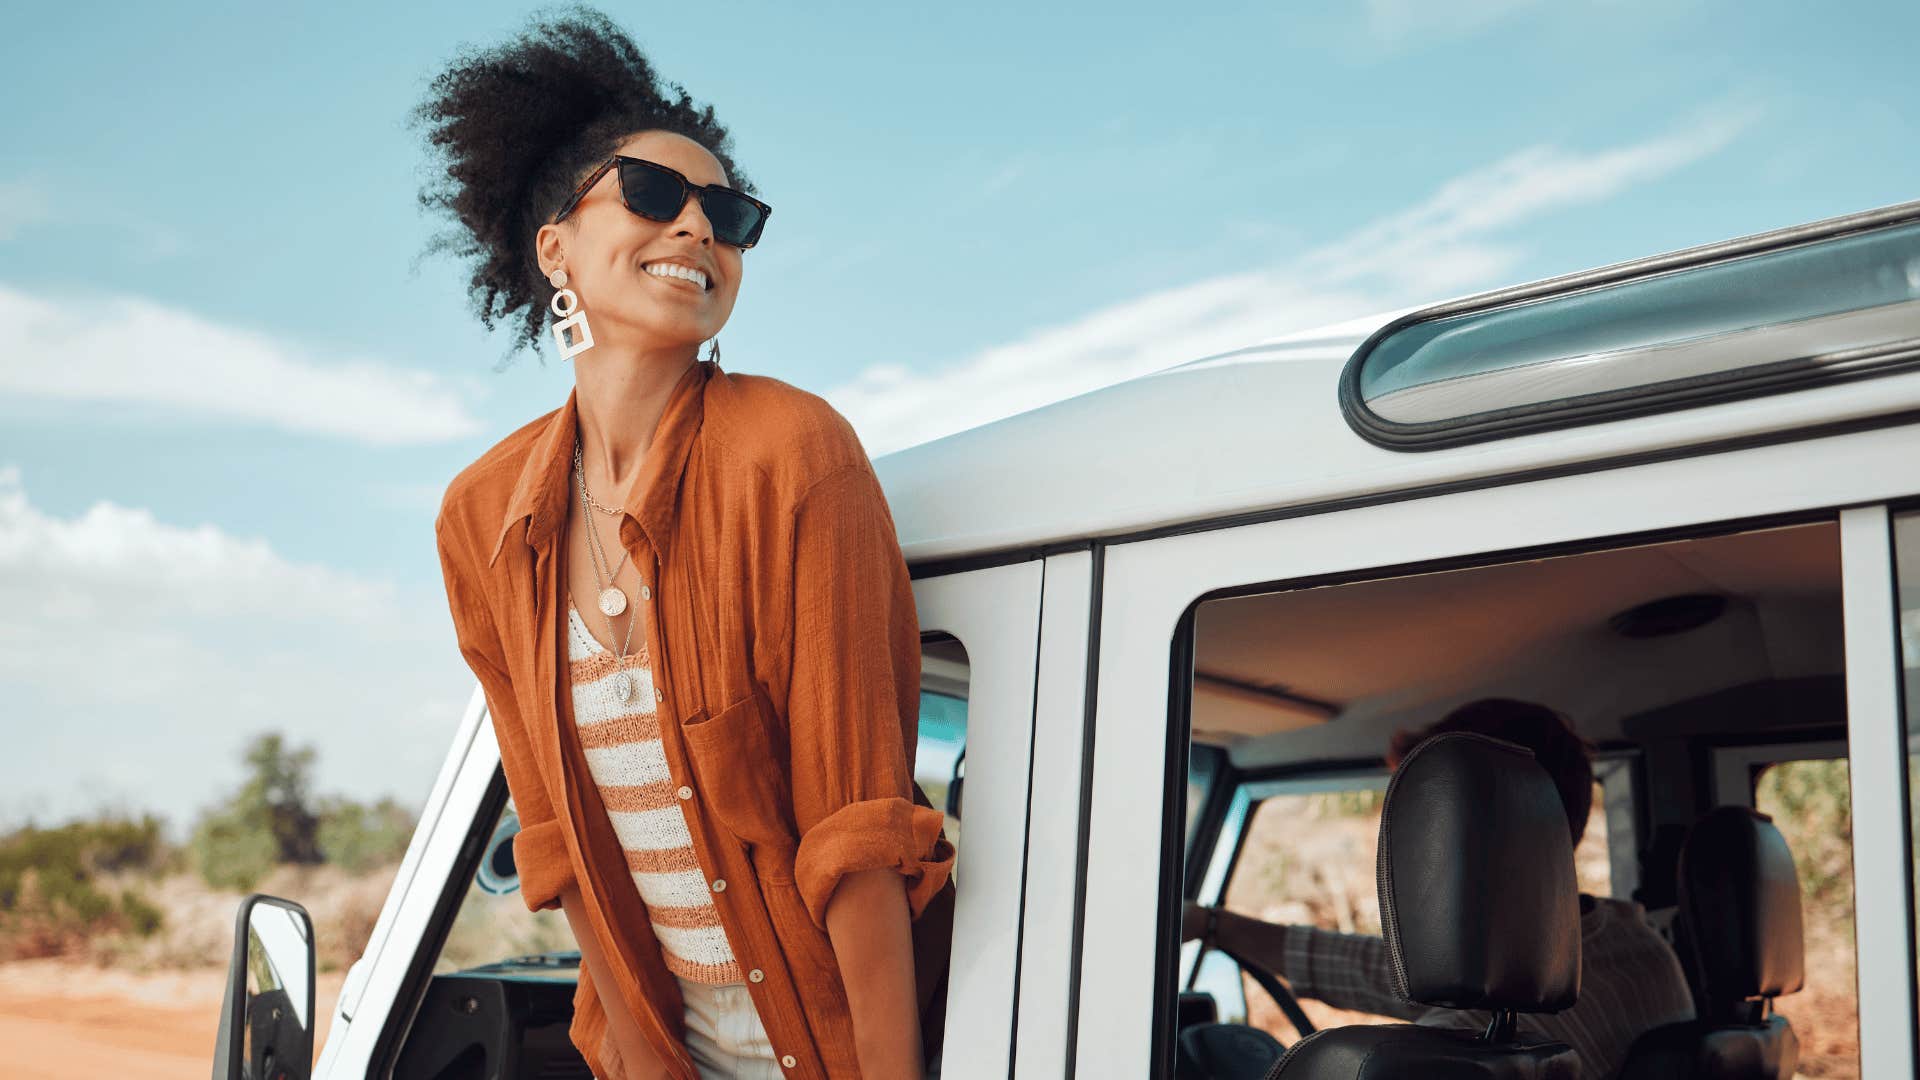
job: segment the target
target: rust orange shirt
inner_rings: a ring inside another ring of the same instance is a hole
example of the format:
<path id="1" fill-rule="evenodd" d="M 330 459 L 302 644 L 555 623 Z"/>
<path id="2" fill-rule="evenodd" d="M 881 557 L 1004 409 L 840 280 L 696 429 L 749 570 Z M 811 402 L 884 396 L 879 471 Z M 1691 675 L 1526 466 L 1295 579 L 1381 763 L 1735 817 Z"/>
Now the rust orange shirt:
<path id="1" fill-rule="evenodd" d="M 954 850 L 910 777 L 918 724 L 920 642 L 910 580 L 881 487 L 852 427 L 821 398 L 770 377 L 726 373 L 709 361 L 695 361 L 672 390 L 635 485 L 620 501 L 619 536 L 649 588 L 642 595 L 664 747 L 674 785 L 694 792 L 680 804 L 740 969 L 762 973 L 748 988 L 788 1076 L 834 1080 L 859 1077 L 847 1000 L 825 924 L 825 905 L 843 875 L 880 866 L 900 871 L 915 918 L 949 885 Z M 437 541 L 459 646 L 483 687 L 521 829 L 513 848 L 528 909 L 555 908 L 567 884 L 577 883 L 618 986 L 596 988 L 582 968 L 570 1036 L 599 1076 L 606 1001 L 627 1007 L 676 1078 L 698 1080 L 681 1040 L 682 1004 L 575 736 L 563 651 L 567 640 L 565 535 L 577 414 L 572 393 L 563 406 L 506 437 L 454 478 L 436 521 Z"/>

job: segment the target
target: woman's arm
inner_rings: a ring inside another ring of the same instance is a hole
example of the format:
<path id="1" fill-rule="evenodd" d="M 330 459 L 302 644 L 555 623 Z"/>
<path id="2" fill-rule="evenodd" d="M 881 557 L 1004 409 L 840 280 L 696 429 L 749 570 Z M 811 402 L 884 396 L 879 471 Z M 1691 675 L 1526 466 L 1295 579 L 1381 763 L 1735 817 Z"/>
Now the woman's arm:
<path id="1" fill-rule="evenodd" d="M 435 521 L 436 541 L 456 636 L 462 654 L 482 686 L 503 769 L 521 827 L 512 842 L 522 901 L 531 911 L 557 908 L 559 893 L 574 881 L 570 860 L 555 809 L 548 796 L 517 707 L 500 638 L 485 596 L 471 576 L 476 557 L 444 508 Z"/>
<path id="2" fill-rule="evenodd" d="M 609 965 L 586 915 L 584 901 L 577 884 L 568 884 L 559 895 L 560 905 L 572 930 L 580 951 L 583 973 L 600 992 L 600 1004 L 607 1018 L 607 1030 L 601 1051 L 603 1063 L 613 1069 L 613 1074 L 600 1080 L 667 1080 L 669 1073 L 646 1039 L 634 1018 L 622 1004 L 614 990 L 616 984 Z"/>
<path id="3" fill-rule="evenodd" d="M 911 921 L 941 889 L 952 871 L 953 850 L 941 840 L 942 813 L 914 801 L 912 770 L 918 730 L 921 645 L 910 579 L 880 485 L 863 461 L 823 476 L 800 498 L 793 521 L 790 674 L 785 690 L 793 813 L 800 838 L 794 865 L 795 880 L 812 920 L 828 934 L 848 998 L 862 1075 L 917 1078 L 922 1072 Z"/>
<path id="4" fill-rule="evenodd" d="M 855 1031 L 856 1052 L 863 1076 L 921 1080 L 923 1067 L 909 911 L 902 876 L 890 866 L 847 874 L 833 893 L 826 912 L 827 928 L 844 984 Z"/>

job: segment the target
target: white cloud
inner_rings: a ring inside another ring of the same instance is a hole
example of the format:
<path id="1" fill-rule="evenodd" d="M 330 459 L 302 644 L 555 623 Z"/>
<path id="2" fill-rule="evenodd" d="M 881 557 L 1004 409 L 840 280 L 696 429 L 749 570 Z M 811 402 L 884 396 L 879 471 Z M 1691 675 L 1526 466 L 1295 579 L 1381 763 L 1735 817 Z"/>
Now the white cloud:
<path id="1" fill-rule="evenodd" d="M 377 445 L 414 444 L 464 437 L 478 432 L 482 426 L 447 380 L 365 360 L 323 361 L 300 347 L 256 331 L 230 326 L 134 296 L 40 296 L 0 285 L 0 394 L 86 402 L 147 404 L 275 427 L 291 432 L 344 438 Z"/>
<path id="2" fill-rule="evenodd" d="M 0 594 L 10 615 L 55 621 L 152 619 L 183 615 L 286 619 L 323 618 L 347 622 L 371 622 L 394 615 L 395 599 L 391 587 L 364 582 L 322 566 L 291 563 L 278 556 L 263 540 L 234 537 L 210 525 L 182 527 L 160 523 L 150 511 L 101 501 L 71 520 L 45 515 L 30 504 L 17 466 L 0 467 Z"/>
<path id="3" fill-rule="evenodd" d="M 1555 210 L 1603 200 L 1719 151 L 1754 121 L 1752 112 L 1713 113 L 1648 141 L 1589 154 L 1544 145 L 1528 148 L 1446 183 L 1420 203 L 1269 269 L 1221 276 L 1131 299 L 977 354 L 942 371 L 918 372 L 896 363 L 875 364 L 824 395 L 855 424 L 868 451 L 876 456 L 1201 356 L 1372 312 L 1501 283 L 1529 252 L 1515 242 L 1498 240 L 1501 231 Z"/>
<path id="4" fill-rule="evenodd" d="M 239 749 L 256 733 L 272 730 L 319 749 L 318 790 L 367 797 L 391 793 L 416 802 L 429 787 L 473 682 L 454 645 L 444 600 L 437 590 L 404 590 L 327 567 L 288 560 L 261 540 L 237 537 L 213 527 L 162 523 L 148 510 L 101 502 L 70 518 L 34 506 L 17 467 L 0 466 L 0 717 L 10 748 L 0 759 L 0 828 L 31 815 L 47 821 L 109 805 L 158 810 L 178 825 L 236 785 Z"/>

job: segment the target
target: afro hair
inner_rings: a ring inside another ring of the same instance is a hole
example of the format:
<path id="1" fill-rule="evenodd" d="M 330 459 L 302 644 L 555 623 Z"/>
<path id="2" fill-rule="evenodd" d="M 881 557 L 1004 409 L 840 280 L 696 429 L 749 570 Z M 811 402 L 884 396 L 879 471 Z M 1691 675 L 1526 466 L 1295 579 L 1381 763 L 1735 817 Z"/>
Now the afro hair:
<path id="1" fill-rule="evenodd" d="M 418 194 L 421 207 L 448 212 L 457 227 L 434 235 L 423 255 L 449 251 L 470 261 L 469 297 L 483 325 L 492 331 L 498 322 L 517 321 L 508 356 L 539 341 L 545 320 L 547 284 L 539 269 L 534 245 L 536 233 L 584 175 L 636 132 L 661 129 L 687 136 L 715 154 L 736 190 L 754 192 L 731 158 L 730 137 L 709 106 L 697 105 L 679 84 L 662 80 L 636 44 L 604 14 L 586 7 L 536 13 L 516 38 L 489 48 L 464 50 L 431 82 L 428 96 L 411 112 L 410 125 L 424 127 L 436 159 L 433 179 Z"/>

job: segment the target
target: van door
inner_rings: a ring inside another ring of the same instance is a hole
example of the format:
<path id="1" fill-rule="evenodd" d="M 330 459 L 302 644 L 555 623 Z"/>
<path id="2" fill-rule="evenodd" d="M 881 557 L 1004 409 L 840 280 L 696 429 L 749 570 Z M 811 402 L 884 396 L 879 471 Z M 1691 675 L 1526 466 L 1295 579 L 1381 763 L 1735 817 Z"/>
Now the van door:
<path id="1" fill-rule="evenodd" d="M 955 1080 L 1008 1076 L 1012 1048 L 1040 616 L 1043 562 L 1030 561 L 914 579 L 914 597 L 923 639 L 921 733 L 915 776 L 936 806 L 945 806 L 956 847 L 956 900 L 941 1076 Z"/>
<path id="2" fill-rule="evenodd" d="M 1072 1076 L 1111 1078 L 1172 1076 L 1172 1016 L 1180 982 L 1178 933 L 1184 869 L 1180 860 L 1194 679 L 1195 616 L 1201 599 L 1285 588 L 1305 594 L 1323 585 L 1639 543 L 1662 537 L 1760 529 L 1786 518 L 1841 524 L 1848 717 L 1858 908 L 1862 1062 L 1867 1075 L 1913 1075 L 1912 957 L 1907 920 L 1912 886 L 1905 850 L 1906 801 L 1900 764 L 1889 526 L 1885 508 L 1853 509 L 1912 494 L 1912 431 L 1902 428 L 1749 448 L 1313 513 L 1298 507 L 1249 524 L 1151 537 L 1107 547 L 1099 583 L 1085 900 L 1082 907 Z M 1274 709 L 1314 710 L 1316 702 L 1286 702 L 1285 688 L 1250 687 Z M 1447 635 L 1444 619 L 1400 628 L 1406 634 Z M 1353 664 L 1392 664 L 1391 651 L 1353 655 Z"/>

